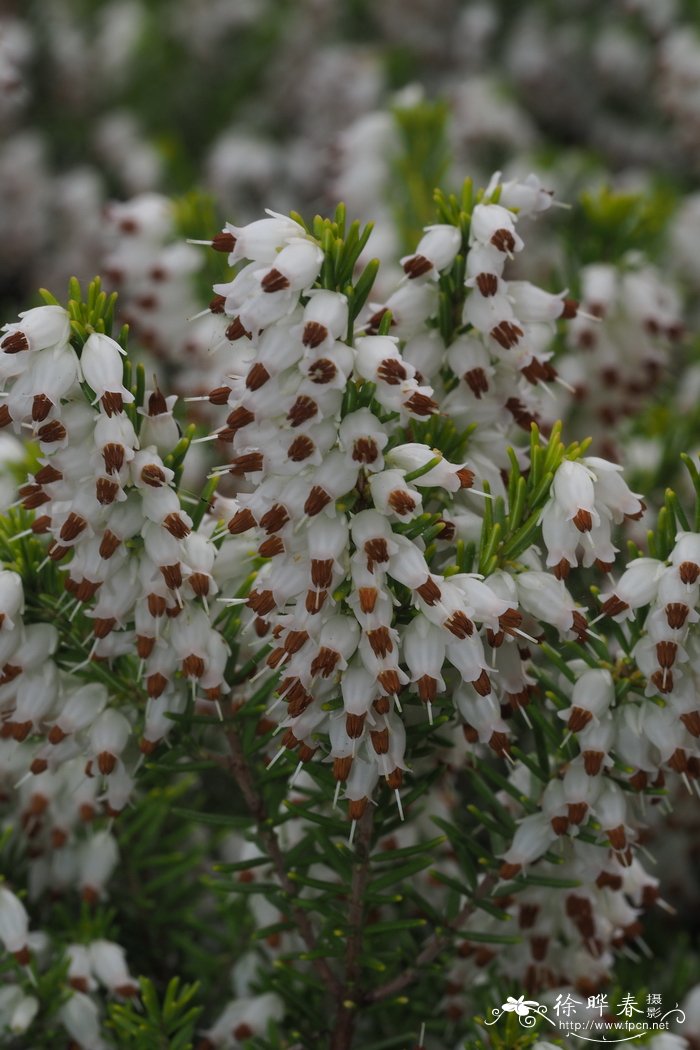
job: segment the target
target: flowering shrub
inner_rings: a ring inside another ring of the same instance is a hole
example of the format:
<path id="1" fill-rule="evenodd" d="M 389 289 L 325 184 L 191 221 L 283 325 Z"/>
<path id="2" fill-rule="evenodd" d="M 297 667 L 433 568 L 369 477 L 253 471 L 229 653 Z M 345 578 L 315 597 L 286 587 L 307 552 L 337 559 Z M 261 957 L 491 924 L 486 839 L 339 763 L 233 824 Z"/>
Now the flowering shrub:
<path id="1" fill-rule="evenodd" d="M 546 995 L 566 988 L 586 997 L 614 987 L 621 959 L 649 953 L 643 925 L 666 902 L 643 841 L 680 784 L 697 791 L 700 555 L 698 458 L 685 456 L 689 481 L 681 495 L 633 491 L 612 455 L 625 436 L 620 428 L 589 453 L 590 408 L 618 417 L 595 393 L 595 382 L 630 388 L 619 416 L 635 417 L 682 334 L 680 298 L 649 263 L 587 264 L 580 278 L 581 300 L 527 280 L 528 240 L 554 201 L 538 178 L 504 179 L 496 173 L 484 190 L 436 195 L 436 218 L 388 274 L 367 253 L 371 232 L 337 208 L 332 220 L 270 213 L 245 225 L 228 224 L 202 247 L 173 242 L 173 208 L 152 194 L 111 210 L 116 238 L 106 267 L 124 290 L 125 313 L 160 364 L 157 379 L 129 348 L 116 295 L 72 281 L 65 304 L 50 295 L 1 329 L 1 427 L 22 442 L 0 528 L 0 743 L 3 819 L 0 937 L 5 949 L 0 1017 L 9 1045 L 103 1047 L 293 1048 L 530 1046 L 537 1035 L 511 1028 L 508 1044 L 482 1023 L 499 1001 L 516 1022 Z M 172 324 L 179 304 L 190 304 L 208 252 L 229 266 L 191 332 Z M 670 1035 L 654 1037 L 657 1050 L 687 1044 Z"/>

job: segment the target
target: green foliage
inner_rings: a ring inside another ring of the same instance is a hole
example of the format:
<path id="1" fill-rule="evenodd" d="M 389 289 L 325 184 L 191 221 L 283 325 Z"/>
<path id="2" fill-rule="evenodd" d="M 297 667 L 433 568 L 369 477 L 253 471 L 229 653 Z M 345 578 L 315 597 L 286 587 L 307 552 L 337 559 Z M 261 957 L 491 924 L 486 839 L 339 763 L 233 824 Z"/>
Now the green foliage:
<path id="1" fill-rule="evenodd" d="M 169 982 L 161 1000 L 152 981 L 147 978 L 140 978 L 140 1001 L 138 1006 L 132 1001 L 110 1004 L 107 1028 L 113 1031 L 120 1047 L 124 1050 L 192 1050 L 195 1025 L 202 1008 L 193 1004 L 199 989 L 198 984 L 186 984 L 182 986 L 179 977 L 174 977 Z"/>

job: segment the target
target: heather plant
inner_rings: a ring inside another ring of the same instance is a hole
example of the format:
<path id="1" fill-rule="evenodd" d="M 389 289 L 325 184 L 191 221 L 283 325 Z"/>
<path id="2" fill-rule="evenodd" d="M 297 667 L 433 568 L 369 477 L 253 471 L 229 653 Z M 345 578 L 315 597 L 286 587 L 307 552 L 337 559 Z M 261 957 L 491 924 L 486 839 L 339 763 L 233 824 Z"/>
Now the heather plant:
<path id="1" fill-rule="evenodd" d="M 408 253 L 388 265 L 368 256 L 372 232 L 338 206 L 331 219 L 270 212 L 249 223 L 199 230 L 199 244 L 177 240 L 177 228 L 211 221 L 204 210 L 149 194 L 111 209 L 114 240 L 107 268 L 124 297 L 72 280 L 65 301 L 51 294 L 2 328 L 0 426 L 14 445 L 0 530 L 0 773 L 2 777 L 0 1021 L 8 1047 L 253 1047 L 255 1050 L 568 1046 L 572 1002 L 588 1020 L 655 1009 L 643 1037 L 654 1050 L 675 1050 L 700 1033 L 694 1010 L 672 1007 L 700 977 L 693 953 L 663 944 L 663 916 L 675 908 L 653 867 L 680 792 L 698 795 L 700 712 L 697 697 L 700 566 L 700 473 L 694 447 L 664 448 L 679 489 L 632 491 L 623 462 L 656 383 L 683 386 L 672 357 L 684 337 L 681 293 L 647 258 L 587 258 L 606 222 L 611 241 L 641 202 L 601 197 L 589 237 L 573 237 L 571 289 L 542 287 L 528 279 L 528 244 L 550 220 L 553 195 L 539 177 L 505 178 L 497 172 L 485 187 L 435 193 L 433 220 L 416 236 L 399 220 Z M 595 390 L 625 389 L 618 417 Z M 203 274 L 213 275 L 209 306 L 199 310 Z M 440 114 L 422 111 L 427 126 L 440 130 Z"/>

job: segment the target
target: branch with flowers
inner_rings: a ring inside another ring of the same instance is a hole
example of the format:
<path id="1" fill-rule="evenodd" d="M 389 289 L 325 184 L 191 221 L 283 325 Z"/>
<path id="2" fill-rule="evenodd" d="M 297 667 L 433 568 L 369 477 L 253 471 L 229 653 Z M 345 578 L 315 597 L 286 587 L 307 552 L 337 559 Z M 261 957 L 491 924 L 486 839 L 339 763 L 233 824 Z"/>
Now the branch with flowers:
<path id="1" fill-rule="evenodd" d="M 94 280 L 85 293 L 74 280 L 66 307 L 50 296 L 1 330 L 1 426 L 26 440 L 29 472 L 0 525 L 0 745 L 4 822 L 0 908 L 6 1024 L 14 1039 L 27 1029 L 92 1050 L 115 1046 L 221 1047 L 446 1047 L 475 1034 L 481 984 L 523 997 L 564 985 L 603 988 L 621 951 L 644 951 L 642 916 L 663 899 L 642 858 L 645 811 L 665 797 L 667 777 L 696 787 L 700 727 L 694 665 L 700 561 L 700 534 L 671 492 L 647 541 L 638 529 L 646 504 L 625 482 L 622 470 L 551 420 L 550 396 L 573 396 L 565 341 L 570 326 L 605 322 L 565 292 L 549 292 L 509 273 L 524 266 L 527 227 L 553 204 L 537 178 L 504 181 L 497 173 L 485 190 L 436 195 L 437 218 L 387 281 L 371 254 L 371 228 L 347 222 L 344 208 L 311 222 L 274 213 L 244 226 L 227 225 L 205 244 L 231 268 L 206 309 L 208 350 L 186 397 L 169 394 L 127 348 L 127 329 L 114 326 L 120 305 Z M 144 200 L 131 218 L 135 236 L 155 218 Z M 171 923 L 158 920 L 160 895 L 172 903 Z M 629 560 L 618 557 L 626 530 L 634 529 Z M 144 948 L 152 921 L 160 939 Z"/>

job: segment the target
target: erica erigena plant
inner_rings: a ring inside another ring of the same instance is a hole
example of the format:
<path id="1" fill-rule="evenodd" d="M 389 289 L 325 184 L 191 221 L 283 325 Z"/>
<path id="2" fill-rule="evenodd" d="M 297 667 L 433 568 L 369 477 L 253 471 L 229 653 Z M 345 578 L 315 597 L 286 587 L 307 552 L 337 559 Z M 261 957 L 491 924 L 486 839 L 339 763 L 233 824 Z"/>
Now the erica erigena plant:
<path id="1" fill-rule="evenodd" d="M 7 818 L 5 885 L 0 892 L 0 936 L 6 948 L 3 1023 L 10 1033 L 64 1031 L 80 1047 L 193 1045 L 195 988 L 157 993 L 168 977 L 202 977 L 201 1047 L 376 1047 L 413 1043 L 438 1048 L 476 1037 L 475 1017 L 489 1007 L 476 976 L 488 966 L 493 987 L 535 994 L 564 985 L 596 990 L 609 982 L 616 950 L 641 934 L 640 916 L 658 897 L 657 881 L 643 867 L 637 846 L 646 797 L 659 798 L 667 771 L 695 778 L 700 717 L 694 686 L 700 538 L 675 500 L 666 505 L 650 552 L 613 577 L 621 528 L 646 509 L 615 466 L 541 422 L 550 387 L 559 383 L 554 337 L 579 310 L 575 300 L 508 277 L 508 265 L 524 251 L 525 222 L 552 203 L 536 178 L 504 182 L 496 175 L 485 192 L 437 197 L 438 219 L 401 263 L 403 275 L 383 302 L 372 297 L 377 263 L 365 260 L 369 229 L 347 224 L 343 209 L 312 224 L 273 213 L 244 227 L 229 225 L 210 242 L 234 270 L 210 301 L 210 352 L 197 387 L 186 398 L 207 422 L 186 425 L 186 411 L 126 355 L 126 330 L 113 337 L 114 302 L 93 282 L 85 299 L 74 281 L 67 309 L 51 298 L 2 330 L 0 423 L 31 443 L 32 473 L 3 522 L 0 585 L 0 751 Z M 140 963 L 132 900 L 121 898 L 117 865 L 139 885 L 133 827 L 151 828 L 153 857 L 162 826 L 183 838 L 157 865 L 188 875 L 187 898 L 164 876 L 189 934 L 178 938 L 164 921 L 157 974 Z M 190 792 L 192 804 L 150 821 L 162 791 Z M 206 479 L 193 482 L 192 443 L 209 455 Z M 67 901 L 59 915 L 47 903 L 57 894 Z M 233 966 L 233 991 L 217 975 Z"/>

